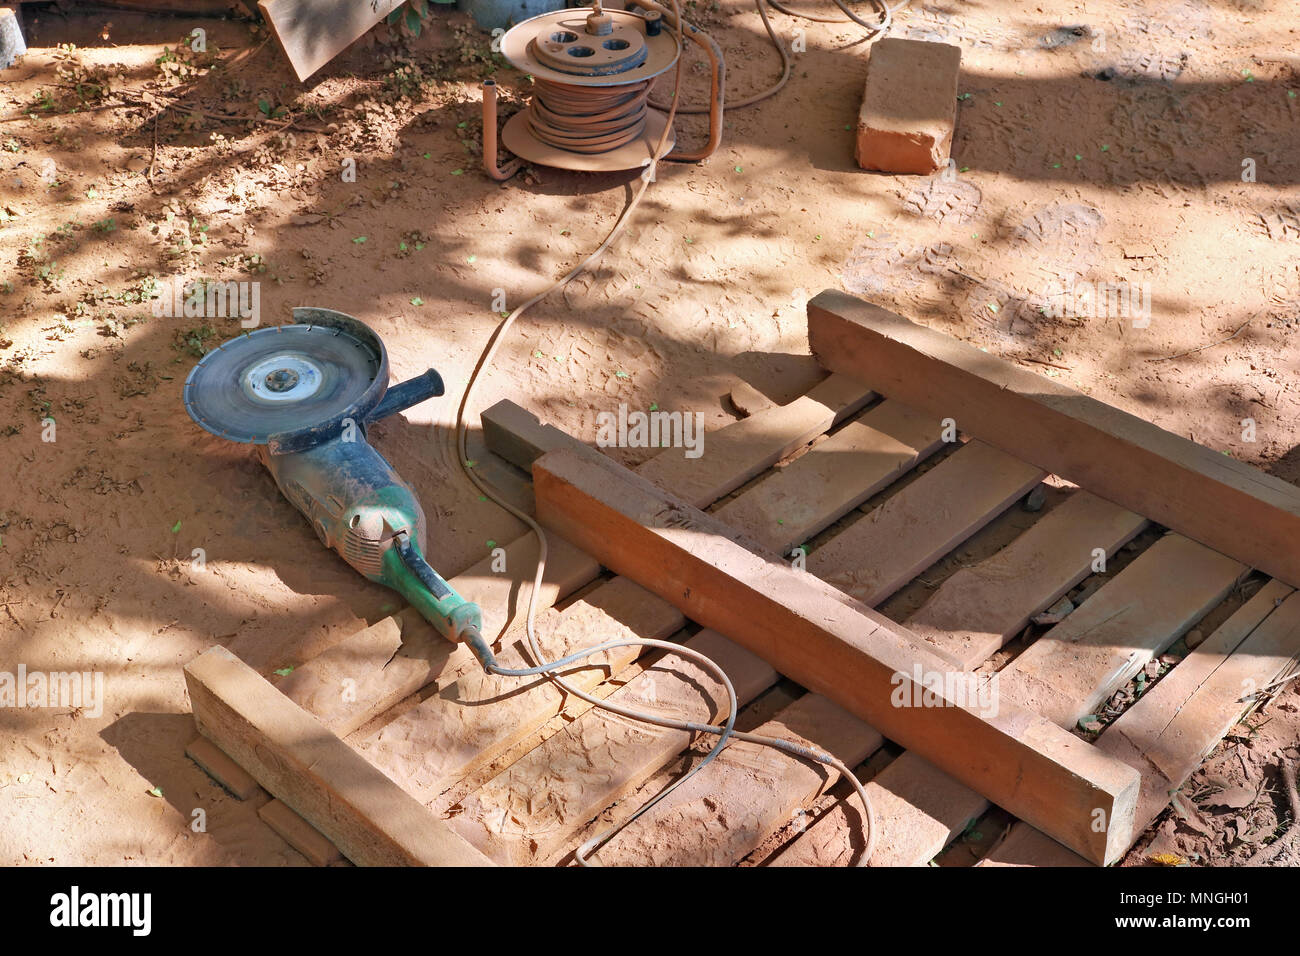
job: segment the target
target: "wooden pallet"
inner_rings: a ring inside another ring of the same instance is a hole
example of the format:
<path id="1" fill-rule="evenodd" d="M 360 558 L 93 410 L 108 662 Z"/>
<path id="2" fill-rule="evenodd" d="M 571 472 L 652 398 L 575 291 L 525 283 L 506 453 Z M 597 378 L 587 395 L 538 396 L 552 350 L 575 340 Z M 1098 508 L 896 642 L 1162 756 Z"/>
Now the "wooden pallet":
<path id="1" fill-rule="evenodd" d="M 810 304 L 810 341 L 831 377 L 784 407 L 737 394 L 750 416 L 707 435 L 702 458 L 665 449 L 631 473 L 507 401 L 483 412 L 483 432 L 492 452 L 534 474 L 538 516 L 555 530 L 538 623 L 545 653 L 555 656 L 624 634 L 673 639 L 703 651 L 727 669 L 743 707 L 738 724 L 833 752 L 865 777 L 881 831 L 873 865 L 927 863 L 994 802 L 1022 818 L 985 864 L 1107 863 L 1125 851 L 1247 707 L 1241 681 L 1268 684 L 1300 656 L 1297 547 L 1279 554 L 1273 534 L 1300 515 L 1298 489 L 846 296 L 825 292 Z M 185 668 L 198 729 L 278 800 L 266 819 L 316 863 L 331 862 L 330 844 L 353 863 L 561 864 L 580 840 L 628 815 L 698 757 L 707 740 L 630 722 L 562 695 L 548 682 L 485 677 L 465 649 L 446 643 L 409 609 L 345 639 L 275 686 L 218 647 Z M 618 835 L 597 856 L 604 864 L 844 864 L 861 852 L 859 816 L 832 772 L 741 742 Z M 569 677 L 596 695 L 691 717 L 717 716 L 718 689 L 695 665 L 621 648 Z M 1262 567 L 1276 575 L 1091 744 L 1069 729 L 1146 666 Z M 997 671 L 996 714 L 942 691 L 921 707 L 894 707 L 890 694 L 929 674 L 965 676 L 1024 632 L 1029 620 L 1084 582 L 1087 600 Z M 527 536 L 506 546 L 506 572 L 494 573 L 490 556 L 451 582 L 482 607 L 493 634 L 509 626 L 500 657 L 507 666 L 527 661 L 517 628 L 536 544 Z M 1013 507 L 1051 473 L 1071 480 L 1038 515 Z M 890 618 L 871 610 L 898 593 L 915 606 Z M 1159 475 L 1166 492 L 1128 485 L 1142 475 Z M 964 435 L 944 442 L 950 417 Z M 926 575 L 961 564 L 940 583 Z"/>

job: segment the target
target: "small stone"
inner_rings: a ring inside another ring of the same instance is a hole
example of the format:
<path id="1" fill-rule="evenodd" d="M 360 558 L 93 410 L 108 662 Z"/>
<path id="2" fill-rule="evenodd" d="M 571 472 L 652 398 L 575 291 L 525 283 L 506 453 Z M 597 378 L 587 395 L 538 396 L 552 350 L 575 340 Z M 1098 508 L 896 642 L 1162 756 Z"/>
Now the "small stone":
<path id="1" fill-rule="evenodd" d="M 1185 638 L 1186 647 L 1190 650 L 1194 649 L 1203 642 L 1205 636 L 1202 631 L 1195 629 L 1188 632 Z"/>
<path id="2" fill-rule="evenodd" d="M 1075 609 L 1074 603 L 1067 597 L 1063 598 L 1047 610 L 1036 615 L 1032 619 L 1033 623 L 1040 626 L 1051 626 L 1059 623 Z"/>
<path id="3" fill-rule="evenodd" d="M 1023 511 L 1034 513 L 1041 510 L 1045 502 L 1045 487 L 1040 483 L 1023 499 L 1022 504 Z"/>

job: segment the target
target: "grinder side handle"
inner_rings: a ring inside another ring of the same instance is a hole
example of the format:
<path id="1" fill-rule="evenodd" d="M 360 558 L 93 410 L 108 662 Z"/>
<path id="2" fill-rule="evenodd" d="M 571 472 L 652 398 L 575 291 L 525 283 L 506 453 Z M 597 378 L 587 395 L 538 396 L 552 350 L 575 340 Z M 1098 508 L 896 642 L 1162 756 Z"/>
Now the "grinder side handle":
<path id="1" fill-rule="evenodd" d="M 437 397 L 445 394 L 444 383 L 439 373 L 431 367 L 424 373 L 388 389 L 383 398 L 367 417 L 367 421 L 376 421 L 406 409 L 433 397 Z"/>

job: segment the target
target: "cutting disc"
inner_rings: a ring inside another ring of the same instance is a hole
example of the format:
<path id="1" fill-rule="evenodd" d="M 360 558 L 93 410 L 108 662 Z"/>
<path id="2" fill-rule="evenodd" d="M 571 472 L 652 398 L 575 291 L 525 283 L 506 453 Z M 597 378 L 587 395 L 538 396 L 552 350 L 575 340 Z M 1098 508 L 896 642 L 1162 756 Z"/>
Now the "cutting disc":
<path id="1" fill-rule="evenodd" d="M 204 356 L 187 377 L 184 392 L 185 407 L 193 419 L 206 430 L 230 441 L 265 445 L 274 437 L 306 431 L 351 415 L 360 423 L 379 401 L 387 385 L 386 358 L 378 341 L 361 322 L 351 320 L 360 329 L 318 324 L 296 324 L 263 328 L 231 340 Z"/>

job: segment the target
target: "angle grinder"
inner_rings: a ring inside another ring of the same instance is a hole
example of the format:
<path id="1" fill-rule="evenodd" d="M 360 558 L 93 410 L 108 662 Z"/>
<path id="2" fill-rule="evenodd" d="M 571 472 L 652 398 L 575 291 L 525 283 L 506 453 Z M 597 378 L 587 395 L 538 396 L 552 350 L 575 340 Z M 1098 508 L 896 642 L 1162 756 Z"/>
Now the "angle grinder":
<path id="1" fill-rule="evenodd" d="M 412 490 L 365 437 L 368 424 L 445 393 L 443 381 L 435 369 L 390 388 L 387 352 L 378 335 L 358 319 L 336 311 L 318 308 L 294 308 L 294 324 L 260 328 L 227 341 L 204 356 L 188 375 L 183 391 L 185 407 L 196 423 L 219 438 L 258 446 L 258 454 L 286 498 L 308 518 L 321 541 L 367 579 L 395 589 L 449 640 L 468 642 L 477 654 L 483 648 L 480 607 L 458 595 L 427 561 L 425 515 Z"/>

